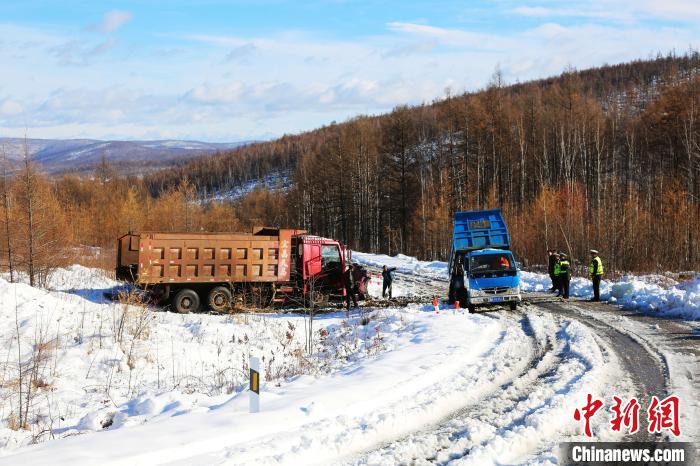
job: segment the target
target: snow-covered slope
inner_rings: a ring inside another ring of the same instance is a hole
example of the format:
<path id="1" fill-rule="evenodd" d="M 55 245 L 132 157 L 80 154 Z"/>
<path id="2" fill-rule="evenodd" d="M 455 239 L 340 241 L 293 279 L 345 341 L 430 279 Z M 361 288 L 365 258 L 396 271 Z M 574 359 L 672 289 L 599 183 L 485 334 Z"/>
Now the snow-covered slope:
<path id="1" fill-rule="evenodd" d="M 358 317 L 343 320 L 342 315 L 325 315 L 315 319 L 311 355 L 306 350 L 306 320 L 303 316 L 274 314 L 221 316 L 201 314 L 182 315 L 104 300 L 103 293 L 119 284 L 100 271 L 74 266 L 54 272 L 49 281 L 51 291 L 32 288 L 23 283 L 10 283 L 0 278 L 0 317 L 6 324 L 0 329 L 2 368 L 0 415 L 4 422 L 0 432 L 0 441 L 5 453 L 27 444 L 105 429 L 113 430 L 126 426 L 180 415 L 192 411 L 213 409 L 246 387 L 248 377 L 247 366 L 250 352 L 259 354 L 264 360 L 264 376 L 272 384 L 301 375 L 331 373 L 344 364 L 362 360 L 388 348 L 392 343 L 381 337 L 384 333 L 407 324 L 390 314 L 374 315 L 362 326 Z M 30 429 L 17 429 L 20 395 L 29 403 L 27 418 Z M 24 380 L 20 393 L 17 338 L 18 334 Z M 26 373 L 30 368 L 36 379 L 28 383 Z"/>
<path id="2" fill-rule="evenodd" d="M 636 276 L 628 275 L 615 281 L 603 280 L 601 284 L 601 298 L 611 303 L 620 305 L 626 309 L 692 320 L 700 320 L 700 276 L 684 282 L 677 282 L 667 277 L 655 275 Z M 552 285 L 547 275 L 527 272 L 523 272 L 522 278 L 524 291 L 546 291 Z M 570 292 L 574 297 L 592 298 L 591 281 L 580 277 L 572 277 Z"/>

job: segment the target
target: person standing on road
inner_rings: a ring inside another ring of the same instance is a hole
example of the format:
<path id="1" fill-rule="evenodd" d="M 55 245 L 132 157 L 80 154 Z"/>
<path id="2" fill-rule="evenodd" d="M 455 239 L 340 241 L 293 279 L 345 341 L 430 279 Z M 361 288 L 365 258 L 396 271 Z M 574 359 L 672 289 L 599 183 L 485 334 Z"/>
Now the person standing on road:
<path id="1" fill-rule="evenodd" d="M 551 292 L 557 290 L 556 282 L 556 278 L 554 272 L 554 267 L 556 262 L 555 251 L 553 250 L 548 250 L 548 273 L 550 277 L 552 285 L 549 291 Z"/>
<path id="2" fill-rule="evenodd" d="M 560 290 L 561 294 L 564 299 L 569 299 L 569 289 L 571 276 L 570 269 L 570 263 L 566 254 L 562 253 L 560 254 L 559 269 L 559 276 Z"/>
<path id="3" fill-rule="evenodd" d="M 383 281 L 383 288 L 382 297 L 385 298 L 388 290 L 389 299 L 393 298 L 392 297 L 392 286 L 394 278 L 394 274 L 393 273 L 396 269 L 396 267 L 389 268 L 384 264 L 382 273 Z"/>
<path id="4" fill-rule="evenodd" d="M 600 283 L 602 278 L 603 272 L 603 266 L 602 261 L 598 255 L 598 251 L 594 249 L 590 249 L 591 257 L 592 257 L 591 262 L 589 266 L 589 273 L 591 277 L 594 297 L 590 300 L 596 302 L 600 301 Z"/>
<path id="5" fill-rule="evenodd" d="M 557 291 L 557 296 L 561 296 L 561 289 L 559 276 L 560 272 L 560 255 L 556 251 L 552 251 L 553 262 L 552 269 L 552 291 Z"/>
<path id="6" fill-rule="evenodd" d="M 345 291 L 345 298 L 348 312 L 349 313 L 351 298 L 355 308 L 357 306 L 357 300 L 355 291 L 355 285 L 354 281 L 353 272 L 350 266 L 348 265 L 343 275 Z"/>

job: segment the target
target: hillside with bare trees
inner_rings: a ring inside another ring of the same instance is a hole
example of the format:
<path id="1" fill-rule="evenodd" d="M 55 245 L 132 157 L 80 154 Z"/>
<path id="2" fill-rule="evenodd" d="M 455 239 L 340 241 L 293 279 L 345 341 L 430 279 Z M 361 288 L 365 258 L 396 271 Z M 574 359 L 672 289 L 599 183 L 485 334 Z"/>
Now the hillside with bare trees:
<path id="1" fill-rule="evenodd" d="M 26 165 L 36 179 L 37 195 L 56 217 L 39 220 L 61 230 L 60 240 L 77 252 L 94 245 L 106 249 L 101 264 L 111 267 L 109 251 L 119 233 L 144 229 L 226 231 L 246 229 L 255 224 L 302 227 L 316 234 L 337 238 L 357 250 L 395 254 L 400 252 L 426 259 L 444 259 L 449 251 L 453 211 L 497 207 L 503 209 L 513 237 L 515 252 L 527 263 L 541 263 L 546 248 L 565 250 L 582 259 L 591 246 L 602 251 L 610 268 L 622 271 L 692 270 L 700 264 L 699 214 L 700 172 L 700 54 L 692 52 L 582 71 L 568 70 L 558 77 L 506 86 L 498 70 L 485 90 L 461 95 L 448 95 L 430 104 L 396 108 L 387 115 L 358 117 L 312 131 L 251 145 L 138 178 L 121 176 L 104 162 L 92 176 L 67 175 L 49 178 Z M 4 266 L 27 263 L 28 208 L 25 182 L 20 173 L 4 178 L 3 203 L 10 219 L 22 219 L 21 228 L 1 228 L 0 241 Z M 278 189 L 260 188 L 234 200 L 202 201 L 272 174 L 284 174 L 291 182 Z"/>

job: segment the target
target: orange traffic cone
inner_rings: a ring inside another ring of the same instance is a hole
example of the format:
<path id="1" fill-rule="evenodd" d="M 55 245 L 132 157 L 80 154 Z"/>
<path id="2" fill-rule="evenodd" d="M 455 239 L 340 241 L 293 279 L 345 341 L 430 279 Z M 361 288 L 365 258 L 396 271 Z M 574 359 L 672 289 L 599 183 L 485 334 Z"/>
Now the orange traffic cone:
<path id="1" fill-rule="evenodd" d="M 437 297 L 434 297 L 433 302 L 433 304 L 436 314 L 439 314 L 439 308 L 438 301 Z"/>
<path id="2" fill-rule="evenodd" d="M 456 300 L 454 304 L 454 308 L 455 312 L 460 309 L 460 304 L 458 300 Z"/>

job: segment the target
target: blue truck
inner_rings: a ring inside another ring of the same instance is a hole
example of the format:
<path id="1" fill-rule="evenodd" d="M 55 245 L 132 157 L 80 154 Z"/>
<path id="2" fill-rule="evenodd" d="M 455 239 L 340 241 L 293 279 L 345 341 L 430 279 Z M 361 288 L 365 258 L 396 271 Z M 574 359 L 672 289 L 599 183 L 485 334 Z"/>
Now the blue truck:
<path id="1" fill-rule="evenodd" d="M 457 301 L 470 312 L 474 312 L 477 306 L 506 305 L 515 310 L 521 301 L 520 280 L 519 270 L 512 252 L 510 250 L 510 237 L 500 209 L 477 211 L 466 211 L 456 212 L 454 216 L 453 238 L 449 264 L 450 277 L 449 292 L 449 301 L 451 305 Z"/>

